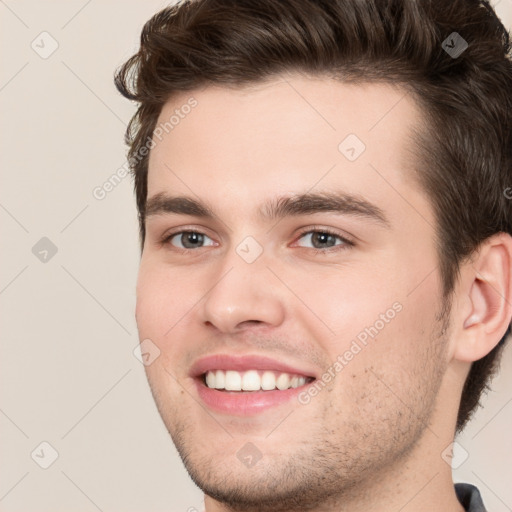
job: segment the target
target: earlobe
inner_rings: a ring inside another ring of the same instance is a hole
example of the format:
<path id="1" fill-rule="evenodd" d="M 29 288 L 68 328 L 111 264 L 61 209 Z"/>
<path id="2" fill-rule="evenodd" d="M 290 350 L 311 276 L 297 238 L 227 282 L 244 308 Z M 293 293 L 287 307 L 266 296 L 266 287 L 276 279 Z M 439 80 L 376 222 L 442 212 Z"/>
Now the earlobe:
<path id="1" fill-rule="evenodd" d="M 510 323 L 512 315 L 512 237 L 504 233 L 499 233 L 486 240 L 480 247 L 474 259 L 466 265 L 464 276 L 467 293 L 466 307 L 461 318 L 462 326 L 458 333 L 454 354 L 454 358 L 461 361 L 472 362 L 485 357 L 499 342 L 506 332 Z"/>

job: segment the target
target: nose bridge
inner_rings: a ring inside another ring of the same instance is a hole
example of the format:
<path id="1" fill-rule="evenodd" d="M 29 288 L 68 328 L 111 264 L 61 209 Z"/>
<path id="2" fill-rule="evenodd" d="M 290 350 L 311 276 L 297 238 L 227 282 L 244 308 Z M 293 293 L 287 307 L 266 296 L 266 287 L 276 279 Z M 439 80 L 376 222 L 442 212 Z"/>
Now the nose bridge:
<path id="1" fill-rule="evenodd" d="M 250 321 L 264 323 L 275 326 L 283 321 L 284 307 L 277 288 L 272 285 L 272 275 L 266 267 L 267 258 L 262 245 L 257 242 L 253 237 L 246 237 L 226 254 L 217 267 L 218 271 L 202 303 L 201 313 L 203 322 L 209 322 L 224 332 L 234 331 L 241 323 Z"/>

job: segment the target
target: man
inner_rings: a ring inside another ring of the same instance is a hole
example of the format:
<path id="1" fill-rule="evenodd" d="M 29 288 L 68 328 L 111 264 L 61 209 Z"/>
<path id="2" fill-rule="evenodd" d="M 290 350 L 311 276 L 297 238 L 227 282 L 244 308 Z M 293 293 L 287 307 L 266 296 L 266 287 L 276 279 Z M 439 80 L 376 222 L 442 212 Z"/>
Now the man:
<path id="1" fill-rule="evenodd" d="M 205 511 L 485 511 L 478 488 L 454 482 L 446 460 L 456 432 L 463 430 L 500 358 L 512 316 L 512 238 L 510 188 L 512 163 L 512 72 L 508 34 L 487 2 L 429 0 L 266 0 L 258 1 L 198 0 L 179 3 L 156 14 L 143 28 L 140 50 L 116 73 L 117 88 L 140 106 L 127 133 L 139 213 L 142 253 L 137 290 L 136 317 L 141 341 L 162 354 L 145 368 L 158 409 L 192 479 L 205 492 Z"/>

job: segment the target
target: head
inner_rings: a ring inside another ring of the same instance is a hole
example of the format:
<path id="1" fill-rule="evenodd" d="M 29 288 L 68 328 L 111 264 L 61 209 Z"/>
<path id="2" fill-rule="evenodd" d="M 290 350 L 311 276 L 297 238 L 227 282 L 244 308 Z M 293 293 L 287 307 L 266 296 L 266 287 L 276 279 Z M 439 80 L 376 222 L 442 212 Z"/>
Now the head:
<path id="1" fill-rule="evenodd" d="M 303 507 L 316 498 L 281 484 L 291 455 L 302 464 L 288 470 L 294 481 L 324 482 L 324 495 L 334 494 L 340 474 L 346 477 L 347 489 L 377 470 L 404 458 L 424 441 L 428 427 L 447 404 L 453 411 L 453 428 L 463 430 L 497 366 L 509 330 L 510 316 L 508 278 L 495 279 L 509 258 L 512 211 L 509 190 L 512 166 L 512 70 L 508 34 L 486 1 L 353 1 L 262 0 L 255 11 L 252 1 L 199 0 L 179 3 L 156 14 L 143 28 L 140 50 L 116 74 L 117 89 L 140 105 L 126 133 L 140 221 L 142 259 L 137 294 L 137 318 L 141 339 L 151 338 L 163 355 L 146 369 L 159 410 L 193 479 L 212 496 L 224 499 L 218 465 L 232 448 L 233 436 L 255 440 L 269 463 L 259 476 L 270 475 L 288 497 L 299 496 Z M 301 366 L 325 384 L 310 403 L 290 415 L 289 436 L 267 429 L 283 420 L 272 411 L 246 419 L 212 414 L 198 404 L 190 366 L 201 354 L 271 352 Z M 341 237 L 338 251 L 311 256 L 313 249 L 296 243 L 305 225 Z M 252 502 L 243 476 L 229 492 L 241 502 Z M 255 258 L 250 264 L 242 258 L 238 244 L 247 238 Z M 201 234 L 186 250 L 181 232 L 187 226 Z M 455 31 L 469 44 L 456 58 L 447 51 L 461 43 L 450 34 Z M 343 193 L 341 218 L 333 214 L 331 193 Z M 348 351 L 358 355 L 334 369 L 337 356 Z M 384 450 L 379 442 L 400 431 L 401 437 Z M 165 195 L 194 198 L 200 205 L 185 200 L 167 201 Z M 408 389 L 407 408 L 396 393 Z M 330 368 L 335 375 L 326 382 L 322 375 Z M 353 450 L 362 434 L 365 447 Z M 294 196 L 317 193 L 294 203 Z"/>

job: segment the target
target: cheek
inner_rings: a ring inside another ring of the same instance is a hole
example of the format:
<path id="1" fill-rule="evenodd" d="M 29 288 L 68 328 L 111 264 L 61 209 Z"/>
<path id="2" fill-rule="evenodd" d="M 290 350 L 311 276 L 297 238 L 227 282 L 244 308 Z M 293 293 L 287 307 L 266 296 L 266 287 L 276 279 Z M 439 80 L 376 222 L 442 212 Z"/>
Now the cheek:
<path id="1" fill-rule="evenodd" d="M 183 329 L 186 328 L 187 317 L 194 301 L 190 291 L 182 272 L 171 272 L 168 267 L 143 261 L 140 266 L 137 283 L 136 318 L 140 341 L 148 339 L 158 347 L 159 355 L 153 362 L 144 368 L 155 399 L 160 410 L 167 411 L 166 398 L 172 395 L 178 401 L 182 389 L 175 381 L 177 373 L 176 361 L 179 361 L 180 343 L 176 343 L 177 339 L 183 338 Z M 164 417 L 171 417 L 170 413 L 164 412 Z"/>
<path id="2" fill-rule="evenodd" d="M 321 342 L 332 364 L 341 359 L 343 373 L 359 373 L 372 366 L 379 367 L 386 371 L 403 370 L 417 366 L 432 342 L 431 333 L 435 326 L 435 318 L 438 306 L 439 283 L 433 276 L 410 294 L 416 279 L 414 274 L 399 269 L 405 268 L 395 261 L 393 265 L 369 265 L 364 269 L 342 269 L 337 273 L 331 268 L 317 275 L 311 272 L 301 279 L 294 282 L 294 288 L 307 306 L 306 313 L 311 319 L 308 325 L 315 330 L 317 340 Z"/>
<path id="3" fill-rule="evenodd" d="M 187 285 L 187 276 L 182 272 L 172 272 L 167 268 L 147 262 L 141 262 L 137 283 L 136 318 L 140 336 L 157 340 L 163 340 L 170 332 L 179 319 L 184 317 L 191 306 L 191 287 Z"/>
<path id="4" fill-rule="evenodd" d="M 318 326 L 319 339 L 332 340 L 331 347 L 343 349 L 345 343 L 359 336 L 364 342 L 366 329 L 382 331 L 399 316 L 404 295 L 401 285 L 388 276 L 383 276 L 381 270 L 368 265 L 364 268 L 348 267 L 326 267 L 318 271 L 310 271 L 302 275 L 300 279 L 295 279 L 290 286 L 306 307 L 305 311 Z"/>

